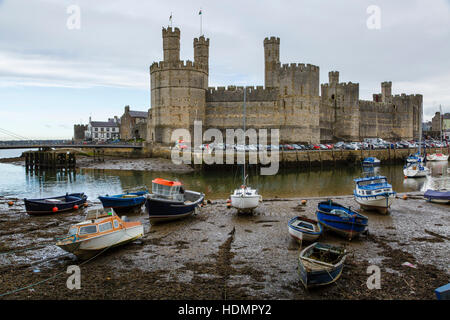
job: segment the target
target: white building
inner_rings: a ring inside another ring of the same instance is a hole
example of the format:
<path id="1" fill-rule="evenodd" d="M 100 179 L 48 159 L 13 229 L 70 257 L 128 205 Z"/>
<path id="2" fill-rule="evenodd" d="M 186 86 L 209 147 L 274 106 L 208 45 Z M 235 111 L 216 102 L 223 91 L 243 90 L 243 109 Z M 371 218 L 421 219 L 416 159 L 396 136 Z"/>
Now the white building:
<path id="1" fill-rule="evenodd" d="M 89 123 L 86 130 L 85 135 L 86 140 L 99 141 L 115 140 L 120 138 L 120 122 L 117 117 L 111 118 L 107 122 L 103 121 L 91 121 L 91 118 L 89 118 Z"/>

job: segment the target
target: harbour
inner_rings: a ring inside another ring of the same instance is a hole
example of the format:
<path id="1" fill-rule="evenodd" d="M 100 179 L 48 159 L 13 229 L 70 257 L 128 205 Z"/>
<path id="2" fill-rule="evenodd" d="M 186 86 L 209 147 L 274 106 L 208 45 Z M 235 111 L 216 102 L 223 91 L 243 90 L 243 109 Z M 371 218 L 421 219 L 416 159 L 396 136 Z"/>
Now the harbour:
<path id="1" fill-rule="evenodd" d="M 234 208 L 229 208 L 226 198 L 239 180 L 239 170 L 232 177 L 229 173 L 205 171 L 185 173 L 78 168 L 72 171 L 44 171 L 26 174 L 24 166 L 0 163 L 0 181 L 9 181 L 0 184 L 0 217 L 2 226 L 0 255 L 3 291 L 7 292 L 50 277 L 81 261 L 57 247 L 54 239 L 65 235 L 70 225 L 81 221 L 88 212 L 103 209 L 97 196 L 151 188 L 151 180 L 161 176 L 182 181 L 184 185 L 205 193 L 206 203 L 191 216 L 181 220 L 160 224 L 151 224 L 144 210 L 126 214 L 128 219 L 141 222 L 144 227 L 144 237 L 121 247 L 110 249 L 80 267 L 83 275 L 82 295 L 65 287 L 66 276 L 1 298 L 8 299 L 124 299 L 433 299 L 435 289 L 449 278 L 448 231 L 450 208 L 446 205 L 426 202 L 421 195 L 428 188 L 450 188 L 448 163 L 428 162 L 432 174 L 426 178 L 404 179 L 401 165 L 386 165 L 374 168 L 377 174 L 386 175 L 398 193 L 387 216 L 360 210 L 351 193 L 354 178 L 362 175 L 362 169 L 353 167 L 316 170 L 283 170 L 276 176 L 253 176 L 252 186 L 257 187 L 264 199 L 252 214 L 238 214 Z M 368 233 L 349 241 L 331 232 L 323 232 L 318 241 L 344 247 L 349 253 L 340 278 L 335 284 L 312 290 L 305 290 L 299 280 L 297 263 L 300 250 L 304 248 L 290 237 L 287 228 L 289 220 L 298 215 L 314 220 L 317 204 L 330 198 L 367 216 L 369 220 Z M 73 193 L 82 190 L 88 195 L 88 207 L 72 212 L 34 217 L 27 214 L 20 196 L 26 191 L 29 197 L 55 195 L 62 190 Z M 381 269 L 381 290 L 372 290 L 367 287 L 367 268 L 374 265 Z"/>

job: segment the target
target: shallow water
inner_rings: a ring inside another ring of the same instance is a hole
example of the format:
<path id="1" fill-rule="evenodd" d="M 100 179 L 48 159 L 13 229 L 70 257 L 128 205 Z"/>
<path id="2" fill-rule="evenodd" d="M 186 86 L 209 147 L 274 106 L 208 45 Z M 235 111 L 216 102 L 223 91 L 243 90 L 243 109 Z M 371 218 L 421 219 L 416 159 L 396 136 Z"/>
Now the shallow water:
<path id="1" fill-rule="evenodd" d="M 147 188 L 151 188 L 151 180 L 157 177 L 171 179 L 177 179 L 183 183 L 187 189 L 204 192 L 207 198 L 213 199 L 228 198 L 232 190 L 241 184 L 241 172 L 237 169 L 233 169 L 195 172 L 182 174 L 166 172 L 135 171 L 86 169 L 79 169 L 67 172 L 44 171 L 38 172 L 27 172 L 24 167 L 11 164 L 0 163 L 0 196 L 23 198 L 31 198 L 52 196 L 68 192 L 85 192 L 92 201 L 100 195 L 121 193 L 125 191 L 141 190 Z M 249 185 L 257 188 L 264 197 L 306 197 L 348 195 L 352 194 L 354 186 L 353 179 L 363 176 L 369 172 L 363 172 L 360 167 L 341 167 L 325 169 L 298 169 L 280 170 L 276 176 L 261 176 L 251 171 L 249 175 Z M 383 175 L 387 176 L 395 191 L 400 192 L 423 191 L 430 189 L 450 189 L 450 176 L 447 162 L 430 162 L 426 165 L 431 169 L 431 175 L 425 178 L 409 179 L 404 179 L 401 165 L 388 165 L 375 168 L 369 174 Z"/>

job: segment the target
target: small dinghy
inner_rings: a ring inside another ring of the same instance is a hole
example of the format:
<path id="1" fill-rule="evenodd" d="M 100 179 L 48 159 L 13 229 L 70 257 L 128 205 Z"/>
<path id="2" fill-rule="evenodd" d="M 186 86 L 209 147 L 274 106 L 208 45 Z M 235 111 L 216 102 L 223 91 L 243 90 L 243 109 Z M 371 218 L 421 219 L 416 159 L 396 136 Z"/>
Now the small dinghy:
<path id="1" fill-rule="evenodd" d="M 319 222 L 325 228 L 333 231 L 340 235 L 345 237 L 351 240 L 367 230 L 368 226 L 368 219 L 366 216 L 362 215 L 357 212 L 350 209 L 350 207 L 345 207 L 335 202 L 330 200 L 318 203 L 318 210 L 316 211 L 316 215 Z"/>
<path id="2" fill-rule="evenodd" d="M 199 192 L 185 190 L 180 182 L 176 181 L 171 181 L 159 178 L 152 180 L 152 193 L 148 195 L 145 204 L 149 217 L 151 223 L 174 220 L 186 217 L 193 214 L 195 210 L 204 200 L 204 194 Z"/>
<path id="3" fill-rule="evenodd" d="M 354 180 L 356 184 L 354 191 L 354 198 L 356 202 L 360 205 L 362 209 L 371 210 L 375 210 L 383 214 L 387 214 L 389 209 L 395 198 L 396 192 L 392 191 L 392 186 L 387 182 L 387 178 L 384 176 L 373 176 L 371 177 L 359 178 Z"/>
<path id="4" fill-rule="evenodd" d="M 303 240 L 304 241 L 315 241 L 319 237 L 322 232 L 322 227 L 317 221 L 303 217 L 298 216 L 289 220 L 288 225 L 288 230 L 290 235 L 297 241 L 301 244 Z"/>
<path id="5" fill-rule="evenodd" d="M 301 283 L 307 288 L 325 285 L 335 282 L 340 276 L 342 272 L 347 253 L 344 248 L 316 242 L 307 247 L 300 253 L 298 262 L 299 268 L 298 267 Z"/>
<path id="6" fill-rule="evenodd" d="M 421 164 L 421 162 L 409 162 L 404 166 L 403 170 L 404 176 L 407 178 L 413 178 L 426 177 L 429 172 L 429 169 Z"/>
<path id="7" fill-rule="evenodd" d="M 51 214 L 70 211 L 77 210 L 82 207 L 87 200 L 87 196 L 83 193 L 74 193 L 61 196 L 37 199 L 24 199 L 25 204 L 26 212 L 31 215 L 38 215 Z"/>
<path id="8" fill-rule="evenodd" d="M 115 212 L 119 214 L 131 211 L 138 209 L 145 203 L 147 191 L 140 191 L 138 192 L 121 194 L 117 195 L 109 196 L 110 195 L 102 196 L 98 197 L 102 203 L 104 208 L 113 208 Z"/>
<path id="9" fill-rule="evenodd" d="M 116 246 L 130 242 L 142 237 L 144 233 L 142 222 L 128 222 L 126 217 L 119 218 L 111 208 L 109 212 L 101 211 L 91 212 L 86 216 L 86 220 L 70 227 L 68 235 L 57 242 L 56 245 L 68 252 L 72 253 L 81 259 L 87 259 L 92 257 L 104 250 Z"/>
<path id="10" fill-rule="evenodd" d="M 363 163 L 362 161 L 363 166 L 373 166 L 380 165 L 380 160 L 375 157 L 366 157 L 368 158 L 364 158 Z"/>
<path id="11" fill-rule="evenodd" d="M 450 203 L 450 191 L 443 190 L 439 191 L 432 190 L 428 189 L 424 194 L 424 198 L 428 200 L 426 201 L 443 204 Z"/>

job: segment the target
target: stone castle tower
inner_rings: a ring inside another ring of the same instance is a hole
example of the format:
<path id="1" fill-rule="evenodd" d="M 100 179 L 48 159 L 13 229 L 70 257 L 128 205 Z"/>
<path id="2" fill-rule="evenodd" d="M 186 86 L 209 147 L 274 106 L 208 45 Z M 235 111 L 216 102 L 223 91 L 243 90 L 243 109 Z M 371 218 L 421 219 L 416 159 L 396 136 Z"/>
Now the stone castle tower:
<path id="1" fill-rule="evenodd" d="M 319 67 L 308 64 L 280 64 L 280 39 L 276 37 L 264 38 L 264 56 L 265 86 L 247 87 L 246 120 L 247 128 L 260 129 L 280 129 L 280 143 L 315 143 L 342 140 L 347 141 L 360 141 L 367 137 L 379 137 L 387 139 L 410 139 L 418 137 L 422 107 L 422 95 L 392 95 L 392 82 L 383 82 L 381 86 L 381 94 L 374 94 L 373 101 L 359 100 L 359 83 L 339 83 L 339 72 L 333 70 L 329 74 L 329 83 L 319 85 Z M 225 130 L 242 128 L 244 87 L 208 87 L 209 67 L 209 40 L 202 36 L 193 40 L 194 61 L 180 61 L 180 29 L 168 27 L 162 29 L 164 60 L 152 64 L 150 68 L 151 88 L 151 108 L 149 112 L 147 141 L 169 145 L 179 138 L 171 136 L 174 129 L 188 129 L 193 140 L 193 126 L 195 119 L 203 122 L 203 130 L 213 128 L 221 130 L 225 137 Z"/>
<path id="2" fill-rule="evenodd" d="M 148 133 L 148 138 L 152 141 L 159 143 L 167 144 L 171 142 L 171 134 L 174 129 L 185 128 L 183 129 L 192 130 L 195 118 L 204 121 L 206 99 L 205 99 L 208 81 L 209 39 L 205 39 L 204 36 L 194 39 L 194 62 L 188 60 L 184 61 L 180 60 L 180 32 L 179 28 L 172 29 L 172 27 L 162 29 L 164 60 L 157 63 L 153 63 L 150 68 L 151 88 L 151 109 L 149 110 Z"/>

